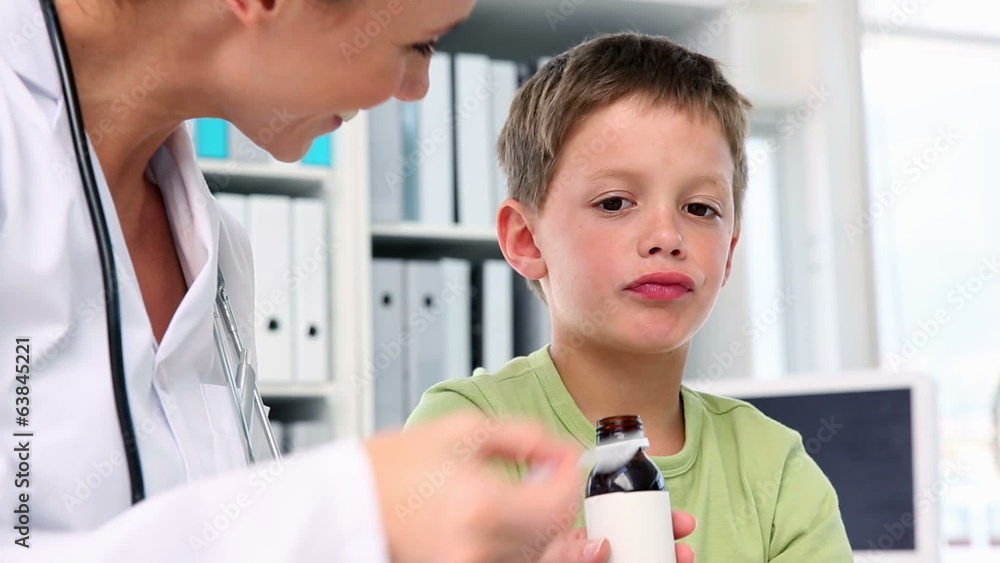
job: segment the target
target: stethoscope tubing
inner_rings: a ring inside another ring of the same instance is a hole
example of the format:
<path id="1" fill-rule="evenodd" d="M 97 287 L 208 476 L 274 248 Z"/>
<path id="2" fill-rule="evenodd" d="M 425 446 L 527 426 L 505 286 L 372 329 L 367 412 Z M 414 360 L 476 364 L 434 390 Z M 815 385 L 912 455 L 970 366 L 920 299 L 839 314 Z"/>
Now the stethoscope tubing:
<path id="1" fill-rule="evenodd" d="M 118 422 L 122 436 L 126 463 L 129 475 L 131 501 L 134 506 L 145 498 L 144 481 L 128 397 L 123 359 L 120 299 L 112 245 L 85 134 L 71 65 L 54 0 L 39 0 L 51 40 L 60 77 L 75 154 L 92 223 L 102 267 L 110 368 Z"/>

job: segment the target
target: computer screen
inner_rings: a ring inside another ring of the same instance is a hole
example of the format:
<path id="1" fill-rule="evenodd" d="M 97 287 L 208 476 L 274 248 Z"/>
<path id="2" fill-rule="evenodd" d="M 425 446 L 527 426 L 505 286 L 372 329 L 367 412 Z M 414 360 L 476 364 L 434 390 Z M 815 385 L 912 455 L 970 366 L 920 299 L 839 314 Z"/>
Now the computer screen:
<path id="1" fill-rule="evenodd" d="M 694 383 L 690 387 L 714 394 L 746 400 L 770 417 L 800 433 L 806 449 L 831 481 L 838 494 L 842 516 L 856 561 L 919 563 L 937 561 L 937 527 L 939 499 L 934 487 L 936 460 L 936 433 L 934 401 L 929 378 L 920 375 L 867 372 L 863 373 L 793 376 L 778 380 L 730 380 Z"/>

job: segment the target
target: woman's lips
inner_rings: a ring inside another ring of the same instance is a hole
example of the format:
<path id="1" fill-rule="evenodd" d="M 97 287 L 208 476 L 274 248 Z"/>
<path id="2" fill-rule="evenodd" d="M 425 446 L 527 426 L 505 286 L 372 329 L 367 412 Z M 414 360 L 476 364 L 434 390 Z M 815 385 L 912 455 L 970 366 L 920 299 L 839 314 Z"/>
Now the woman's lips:
<path id="1" fill-rule="evenodd" d="M 350 111 L 342 112 L 334 115 L 332 119 L 332 130 L 336 130 L 340 128 L 343 124 L 349 121 L 359 114 L 359 110 L 352 110 Z"/>
<path id="2" fill-rule="evenodd" d="M 352 111 L 342 112 L 337 115 L 345 122 L 349 121 L 354 118 L 358 114 L 360 110 L 350 110 Z"/>

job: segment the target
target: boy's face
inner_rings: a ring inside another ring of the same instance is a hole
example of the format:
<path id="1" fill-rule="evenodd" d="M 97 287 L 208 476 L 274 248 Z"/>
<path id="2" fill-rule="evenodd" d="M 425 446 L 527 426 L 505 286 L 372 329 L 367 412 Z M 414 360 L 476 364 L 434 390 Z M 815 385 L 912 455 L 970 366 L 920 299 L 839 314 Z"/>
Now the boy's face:
<path id="1" fill-rule="evenodd" d="M 728 275 L 738 236 L 732 190 L 734 163 L 720 124 L 713 118 L 699 118 L 661 106 L 650 106 L 630 97 L 592 114 L 571 133 L 562 151 L 543 209 L 534 220 L 534 237 L 546 275 L 540 278 L 553 318 L 554 336 L 568 343 L 586 341 L 613 348 L 645 353 L 666 352 L 686 344 L 705 322 Z"/>

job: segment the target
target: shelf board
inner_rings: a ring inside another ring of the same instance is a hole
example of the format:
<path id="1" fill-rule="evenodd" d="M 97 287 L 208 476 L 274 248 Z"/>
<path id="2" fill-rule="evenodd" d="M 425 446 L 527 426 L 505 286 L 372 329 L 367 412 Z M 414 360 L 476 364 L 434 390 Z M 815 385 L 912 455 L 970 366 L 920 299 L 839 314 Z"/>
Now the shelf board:
<path id="1" fill-rule="evenodd" d="M 700 31 L 697 26 L 713 17 L 715 13 L 729 5 L 729 0 L 479 0 L 469 20 L 441 40 L 439 49 L 450 52 L 470 52 L 486 54 L 494 58 L 521 61 L 535 61 L 541 56 L 555 55 L 600 33 L 632 31 L 669 36 L 682 43 Z"/>
<path id="2" fill-rule="evenodd" d="M 492 229 L 476 229 L 454 226 L 432 226 L 413 223 L 400 223 L 396 224 L 377 224 L 372 226 L 372 253 L 374 258 L 395 258 L 418 259 L 455 258 L 472 260 L 503 259 L 495 233 Z"/>
<path id="3" fill-rule="evenodd" d="M 261 383 L 259 387 L 262 396 L 266 398 L 269 397 L 285 399 L 294 399 L 301 398 L 305 399 L 318 397 L 323 398 L 329 397 L 334 393 L 336 388 L 333 383 L 326 382 L 309 384 L 303 383 Z"/>
<path id="4" fill-rule="evenodd" d="M 223 160 L 200 159 L 199 163 L 212 191 L 218 191 L 249 194 L 258 193 L 285 195 L 296 197 L 321 197 L 326 183 L 330 180 L 332 170 L 327 168 L 310 168 L 297 164 L 275 163 L 252 163 Z"/>

